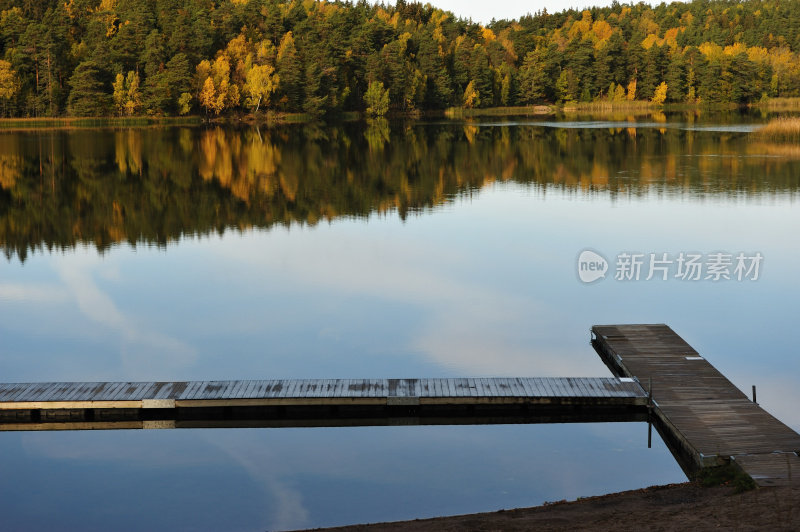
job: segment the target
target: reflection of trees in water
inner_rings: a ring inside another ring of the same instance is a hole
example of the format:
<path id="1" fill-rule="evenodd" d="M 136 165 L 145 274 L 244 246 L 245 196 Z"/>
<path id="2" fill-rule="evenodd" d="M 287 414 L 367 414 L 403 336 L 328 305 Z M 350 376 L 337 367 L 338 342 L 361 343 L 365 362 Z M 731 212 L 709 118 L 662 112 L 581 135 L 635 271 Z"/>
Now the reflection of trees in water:
<path id="1" fill-rule="evenodd" d="M 752 195 L 792 193 L 798 189 L 800 152 L 793 146 L 749 142 L 744 134 L 689 131 L 669 128 L 630 128 L 563 129 L 531 126 L 497 127 L 472 123 L 439 125 L 393 124 L 378 119 L 365 127 L 325 128 L 310 126 L 274 129 L 174 128 L 56 131 L 0 134 L 0 241 L 8 257 L 16 253 L 23 259 L 31 249 L 71 247 L 80 242 L 92 243 L 101 250 L 117 242 L 164 244 L 183 235 L 294 223 L 315 224 L 322 219 L 396 211 L 402 216 L 450 201 L 455 197 L 499 180 L 570 192 L 639 195 L 654 191 L 674 195 Z"/>

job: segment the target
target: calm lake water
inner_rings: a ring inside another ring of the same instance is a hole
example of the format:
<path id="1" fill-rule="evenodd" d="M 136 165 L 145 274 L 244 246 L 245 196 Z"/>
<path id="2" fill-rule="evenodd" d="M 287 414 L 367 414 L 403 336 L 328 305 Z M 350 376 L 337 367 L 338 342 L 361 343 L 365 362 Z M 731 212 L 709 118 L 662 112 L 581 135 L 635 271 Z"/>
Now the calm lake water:
<path id="1" fill-rule="evenodd" d="M 536 122 L 531 120 L 264 129 L 166 128 L 0 132 L 0 343 L 0 375 L 3 381 L 196 380 L 264 378 L 369 378 L 472 376 L 609 376 L 608 371 L 588 343 L 590 326 L 607 323 L 667 323 L 744 391 L 757 384 L 759 403 L 793 428 L 800 429 L 800 362 L 795 339 L 798 310 L 800 146 L 761 142 L 748 133 L 757 119 L 720 120 L 653 117 L 636 122 Z M 268 530 L 393 520 L 511 508 L 684 480 L 683 473 L 659 439 L 647 450 L 645 424 L 610 424 L 0 433 L 0 509 L 4 530 Z M 676 279 L 679 254 L 698 254 L 706 268 L 716 252 L 731 258 L 730 279 Z M 578 278 L 577 257 L 588 248 L 608 259 L 607 277 L 586 285 Z M 621 252 L 645 260 L 640 279 L 615 280 Z M 736 280 L 736 255 L 764 257 L 757 271 Z M 651 253 L 670 262 L 667 281 L 658 271 L 647 281 Z"/>

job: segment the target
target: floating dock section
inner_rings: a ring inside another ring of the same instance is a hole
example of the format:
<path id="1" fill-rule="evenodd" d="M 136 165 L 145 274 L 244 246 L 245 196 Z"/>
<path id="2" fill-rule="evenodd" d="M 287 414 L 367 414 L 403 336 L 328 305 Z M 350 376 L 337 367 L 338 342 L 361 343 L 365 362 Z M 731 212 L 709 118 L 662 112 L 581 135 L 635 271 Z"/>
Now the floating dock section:
<path id="1" fill-rule="evenodd" d="M 541 423 L 613 421 L 642 421 L 647 419 L 647 395 L 635 380 L 626 378 L 443 378 L 436 379 L 242 380 L 237 381 L 34 383 L 0 384 L 0 430 L 38 430 L 225 427 L 291 427 L 432 424 Z"/>
<path id="2" fill-rule="evenodd" d="M 690 476 L 701 468 L 730 462 L 738 465 L 760 485 L 800 484 L 800 435 L 768 413 L 750 399 L 669 327 L 663 324 L 650 325 L 600 325 L 592 327 L 592 345 L 615 375 L 637 379 L 646 390 L 652 386 L 652 409 L 657 429 L 683 468 Z"/>

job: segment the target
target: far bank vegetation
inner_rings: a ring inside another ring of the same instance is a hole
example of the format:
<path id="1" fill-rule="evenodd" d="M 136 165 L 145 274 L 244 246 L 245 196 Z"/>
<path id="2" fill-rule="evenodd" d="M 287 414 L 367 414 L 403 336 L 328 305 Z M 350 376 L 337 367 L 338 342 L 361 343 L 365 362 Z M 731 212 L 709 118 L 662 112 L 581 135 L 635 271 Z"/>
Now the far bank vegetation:
<path id="1" fill-rule="evenodd" d="M 399 0 L 394 4 L 303 0 L 7 0 L 0 3 L 0 113 L 5 117 L 26 118 L 92 116 L 166 116 L 199 115 L 213 117 L 291 113 L 315 117 L 356 112 L 377 115 L 463 109 L 596 105 L 617 108 L 676 104 L 705 105 L 745 105 L 776 98 L 800 98 L 800 0 L 697 0 L 652 6 L 642 3 L 528 15 L 482 25 L 430 5 Z"/>

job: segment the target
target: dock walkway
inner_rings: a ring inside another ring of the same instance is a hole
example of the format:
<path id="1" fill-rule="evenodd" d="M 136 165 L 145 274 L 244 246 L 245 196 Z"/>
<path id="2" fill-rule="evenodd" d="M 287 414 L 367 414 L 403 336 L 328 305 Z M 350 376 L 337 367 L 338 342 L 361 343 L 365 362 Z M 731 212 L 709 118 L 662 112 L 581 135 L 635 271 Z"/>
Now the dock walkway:
<path id="1" fill-rule="evenodd" d="M 0 384 L 0 430 L 40 430 L 110 428 L 190 428 L 206 426 L 338 426 L 394 424 L 534 423 L 601 421 L 639 421 L 646 418 L 646 395 L 638 383 L 628 378 L 437 378 L 423 379 L 239 380 L 235 381 L 153 382 L 72 382 Z"/>
<path id="2" fill-rule="evenodd" d="M 667 325 L 652 325 L 616 325 L 594 326 L 592 344 L 615 375 L 636 378 L 646 389 L 651 381 L 654 411 L 658 419 L 657 428 L 686 472 L 728 461 L 736 463 L 760 485 L 800 484 L 800 435 L 778 420 L 753 402 Z"/>

